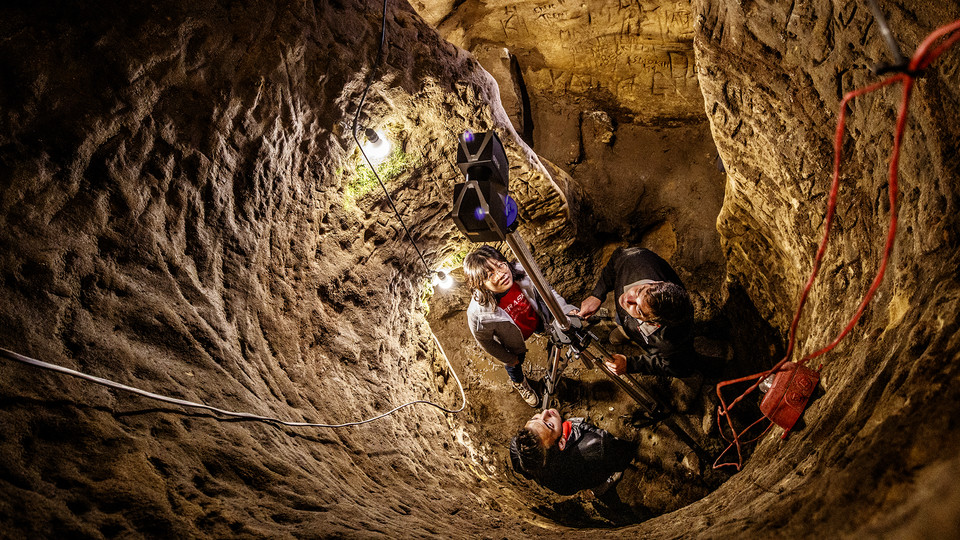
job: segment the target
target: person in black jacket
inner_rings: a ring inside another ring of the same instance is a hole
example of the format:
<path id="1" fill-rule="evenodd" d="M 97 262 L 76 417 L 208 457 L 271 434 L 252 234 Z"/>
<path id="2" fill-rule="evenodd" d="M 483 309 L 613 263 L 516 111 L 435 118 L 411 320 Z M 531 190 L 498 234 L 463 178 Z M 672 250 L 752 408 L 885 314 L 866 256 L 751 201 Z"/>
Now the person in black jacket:
<path id="1" fill-rule="evenodd" d="M 633 373 L 687 377 L 697 370 L 695 353 L 693 349 L 693 306 L 680 278 L 669 264 L 655 253 L 645 248 L 628 247 L 616 249 L 605 267 L 592 293 L 581 304 L 579 316 L 586 318 L 596 312 L 610 291 L 616 295 L 616 322 L 625 335 L 644 351 L 642 355 L 629 357 L 613 354 L 614 361 L 606 365 L 617 374 Z"/>
<path id="2" fill-rule="evenodd" d="M 549 409 L 536 415 L 521 428 L 510 444 L 511 465 L 516 472 L 561 495 L 572 495 L 582 490 L 592 489 L 598 497 L 616 482 L 634 457 L 636 444 L 618 438 L 580 418 L 574 418 L 564 421 L 557 410 Z"/>

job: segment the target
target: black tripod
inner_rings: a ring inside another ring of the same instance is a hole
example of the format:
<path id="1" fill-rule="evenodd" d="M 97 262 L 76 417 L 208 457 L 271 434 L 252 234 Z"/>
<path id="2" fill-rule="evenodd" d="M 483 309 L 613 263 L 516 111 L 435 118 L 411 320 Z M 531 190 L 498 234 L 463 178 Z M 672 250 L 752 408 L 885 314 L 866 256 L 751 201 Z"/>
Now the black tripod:
<path id="1" fill-rule="evenodd" d="M 700 458 L 701 465 L 709 462 L 707 453 L 694 437 L 671 416 L 669 408 L 665 406 L 645 389 L 632 374 L 617 375 L 605 364 L 605 360 L 609 360 L 613 357 L 600 343 L 596 335 L 583 328 L 579 318 L 573 318 L 567 331 L 552 330 L 547 347 L 548 366 L 546 375 L 543 380 L 544 391 L 541 403 L 543 411 L 555 407 L 557 399 L 555 393 L 563 371 L 574 360 L 581 360 L 588 369 L 597 368 L 609 378 L 638 404 L 651 420 L 661 422 L 669 429 Z"/>
<path id="2" fill-rule="evenodd" d="M 550 409 L 556 400 L 555 393 L 563 371 L 570 362 L 579 359 L 589 369 L 597 368 L 609 378 L 638 404 L 652 420 L 663 414 L 662 423 L 695 452 L 703 464 L 709 461 L 705 451 L 695 439 L 668 414 L 668 410 L 638 382 L 632 374 L 617 375 L 605 364 L 605 360 L 613 360 L 612 356 L 599 342 L 597 336 L 585 329 L 579 317 L 569 317 L 562 311 L 523 240 L 514 232 L 505 235 L 505 239 L 529 277 L 555 319 L 550 328 L 550 339 L 547 347 L 548 367 L 544 381 L 544 394 L 541 402 L 542 410 Z"/>
<path id="3" fill-rule="evenodd" d="M 475 242 L 506 241 L 554 318 L 550 326 L 551 344 L 548 349 L 549 366 L 545 382 L 545 389 L 542 406 L 545 411 L 552 403 L 561 372 L 568 362 L 579 357 L 588 368 L 597 367 L 641 406 L 653 418 L 660 408 L 657 400 L 642 388 L 631 375 L 618 376 L 606 366 L 603 360 L 612 360 L 612 356 L 598 344 L 598 338 L 583 328 L 579 318 L 569 318 L 562 310 L 524 242 L 516 233 L 518 208 L 508 193 L 508 177 L 509 169 L 502 143 L 493 131 L 477 134 L 466 132 L 460 136 L 457 154 L 457 164 L 467 181 L 454 186 L 454 208 L 451 216 L 459 229 L 468 239 Z M 690 435 L 668 417 L 663 421 L 680 438 L 700 455 L 703 451 Z"/>
<path id="4" fill-rule="evenodd" d="M 659 413 L 664 412 L 664 408 L 655 397 L 645 390 L 633 376 L 629 374 L 618 376 L 605 364 L 605 360 L 612 360 L 610 353 L 601 345 L 597 336 L 583 327 L 581 318 L 571 318 L 569 330 L 561 331 L 555 328 L 551 329 L 547 350 L 548 364 L 547 373 L 544 379 L 544 395 L 541 403 L 543 411 L 556 405 L 555 391 L 563 371 L 572 361 L 579 360 L 589 369 L 597 368 L 614 382 L 618 387 L 629 395 L 649 416 L 654 417 Z"/>
<path id="5" fill-rule="evenodd" d="M 600 358 L 612 360 L 612 356 L 600 345 L 596 336 L 584 329 L 579 317 L 569 317 L 564 313 L 548 287 L 546 282 L 522 238 L 513 231 L 505 235 L 505 240 L 513 252 L 553 316 L 553 323 L 550 327 L 550 342 L 548 346 L 548 357 L 549 365 L 547 375 L 544 380 L 545 389 L 542 405 L 543 410 L 549 408 L 563 368 L 573 359 L 580 358 L 588 368 L 597 367 L 638 403 L 651 417 L 658 408 L 658 401 L 644 390 L 632 376 L 628 375 L 619 376 L 609 369 Z M 567 356 L 564 362 L 564 350 Z"/>

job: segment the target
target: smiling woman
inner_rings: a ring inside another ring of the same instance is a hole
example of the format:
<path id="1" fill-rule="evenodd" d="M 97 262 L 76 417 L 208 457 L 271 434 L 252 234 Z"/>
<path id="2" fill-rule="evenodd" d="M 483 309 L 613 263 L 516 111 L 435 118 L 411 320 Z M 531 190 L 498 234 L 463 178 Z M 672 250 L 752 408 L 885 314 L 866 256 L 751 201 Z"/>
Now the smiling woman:
<path id="1" fill-rule="evenodd" d="M 552 316 L 531 282 L 519 265 L 508 262 L 502 253 L 491 246 L 484 245 L 477 248 L 466 257 L 463 265 L 468 284 L 472 292 L 472 299 L 467 311 L 468 325 L 473 336 L 484 351 L 502 362 L 515 389 L 529 406 L 536 407 L 540 402 L 540 397 L 523 372 L 523 363 L 527 350 L 525 343 L 533 334 L 541 332 L 552 320 Z M 572 313 L 577 310 L 551 289 L 553 295 L 565 313 Z"/>

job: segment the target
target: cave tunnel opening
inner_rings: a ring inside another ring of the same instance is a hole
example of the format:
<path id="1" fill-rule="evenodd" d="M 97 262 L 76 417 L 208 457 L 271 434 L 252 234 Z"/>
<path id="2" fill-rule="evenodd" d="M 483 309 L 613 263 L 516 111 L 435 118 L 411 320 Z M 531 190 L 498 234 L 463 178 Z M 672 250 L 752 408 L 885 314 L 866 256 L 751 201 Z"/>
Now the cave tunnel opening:
<path id="1" fill-rule="evenodd" d="M 553 496 L 512 473 L 505 443 L 534 411 L 515 395 L 499 365 L 486 358 L 464 326 L 464 288 L 433 289 L 418 256 L 371 176 L 361 169 L 349 125 L 376 58 L 381 2 L 339 0 L 326 2 L 166 2 L 161 5 L 25 3 L 0 9 L 0 346 L 165 395 L 291 420 L 333 423 L 361 419 L 422 398 L 456 407 L 458 388 L 430 336 L 436 336 L 465 384 L 469 406 L 460 416 L 414 406 L 367 425 L 331 431 L 246 423 L 167 407 L 7 362 L 0 363 L 0 517 L 6 534 L 42 537 L 554 537 L 578 533 L 607 537 L 875 535 L 955 536 L 960 514 L 957 360 L 958 262 L 957 55 L 951 50 L 919 80 L 904 147 L 902 231 L 888 278 L 850 343 L 824 363 L 824 396 L 814 402 L 807 425 L 782 442 L 773 432 L 759 442 L 740 473 L 716 472 L 596 372 L 572 365 L 560 390 L 564 414 L 581 415 L 640 446 L 611 500 Z M 787 320 L 819 230 L 823 175 L 839 93 L 874 80 L 864 61 L 884 56 L 867 10 L 822 0 L 795 7 L 700 1 L 689 3 L 489 6 L 484 2 L 388 2 L 389 41 L 363 119 L 396 142 L 384 181 L 430 264 L 456 269 L 469 247 L 449 220 L 451 188 L 460 179 L 451 155 L 459 132 L 493 130 L 503 135 L 523 233 L 549 282 L 572 303 L 584 298 L 615 247 L 643 244 L 670 261 L 692 293 L 698 352 L 715 361 L 707 374 L 690 380 L 643 377 L 714 455 L 719 448 L 713 388 L 717 381 L 767 368 L 783 353 Z M 880 256 L 875 237 L 887 214 L 884 163 L 896 106 L 883 94 L 851 113 L 850 160 L 834 251 L 804 322 L 804 338 L 823 343 L 856 304 Z M 956 1 L 933 7 L 906 0 L 889 16 L 905 42 L 918 43 L 933 27 L 960 17 Z M 534 337 L 527 372 L 542 376 L 544 343 Z M 595 332 L 608 341 L 613 325 L 601 320 Z"/>
<path id="2" fill-rule="evenodd" d="M 452 354 L 454 369 L 462 374 L 471 399 L 464 416 L 471 434 L 488 451 L 479 455 L 478 463 L 516 490 L 535 513 L 561 525 L 580 528 L 615 527 L 635 523 L 679 509 L 715 490 L 730 474 L 711 467 L 725 445 L 717 430 L 715 383 L 721 380 L 767 369 L 776 354 L 782 354 L 784 337 L 762 318 L 747 295 L 735 285 L 716 279 L 717 273 L 700 278 L 681 266 L 680 272 L 695 303 L 696 321 L 693 333 L 700 374 L 681 379 L 665 376 L 642 376 L 639 381 L 669 413 L 653 417 L 595 368 L 577 360 L 567 367 L 557 392 L 559 412 L 565 417 L 581 417 L 619 437 L 638 444 L 633 459 L 616 486 L 599 499 L 590 491 L 571 496 L 557 496 L 522 479 L 512 468 L 507 450 L 509 440 L 539 408 L 531 408 L 515 393 L 502 365 L 482 349 L 468 331 L 466 309 L 472 295 L 461 268 L 454 270 L 455 288 L 435 291 L 429 300 L 427 319 L 432 331 Z M 699 212 L 700 222 L 688 221 L 676 227 L 677 213 L 664 212 L 666 219 L 638 225 L 637 230 L 626 229 L 616 234 L 596 233 L 596 225 L 563 250 L 533 242 L 548 280 L 575 306 L 588 295 L 606 260 L 618 246 L 639 245 L 670 256 L 677 256 L 677 245 L 712 228 L 717 216 Z M 549 336 L 540 333 L 529 341 L 524 370 L 535 385 L 547 377 Z M 636 354 L 638 349 L 624 339 L 609 315 L 589 327 L 603 347 L 613 352 Z M 702 152 L 697 168 L 715 179 L 714 154 Z M 710 146 L 696 143 L 675 148 L 684 157 Z M 658 163 L 656 157 L 645 162 L 651 169 L 680 167 Z M 515 261 L 505 242 L 489 243 Z M 614 294 L 603 303 L 606 313 L 614 313 Z M 478 248 L 479 243 L 461 245 L 461 254 Z M 676 158 L 661 152 L 652 152 L 666 162 Z M 700 179 L 686 170 L 676 176 Z M 737 420 L 760 414 L 755 408 Z M 648 131 L 659 134 L 664 128 L 652 127 Z M 622 183 L 636 181 L 627 174 Z M 683 435 L 693 436 L 694 441 L 684 440 Z M 705 266 L 719 261 L 700 261 Z M 719 200 L 713 204 L 719 213 Z"/>

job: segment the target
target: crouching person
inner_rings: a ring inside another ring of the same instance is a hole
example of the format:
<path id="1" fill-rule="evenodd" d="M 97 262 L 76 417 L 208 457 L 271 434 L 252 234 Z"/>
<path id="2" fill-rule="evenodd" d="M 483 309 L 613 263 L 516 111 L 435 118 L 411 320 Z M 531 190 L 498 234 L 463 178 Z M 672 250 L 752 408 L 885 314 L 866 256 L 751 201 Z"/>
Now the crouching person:
<path id="1" fill-rule="evenodd" d="M 634 373 L 685 378 L 701 370 L 693 345 L 694 309 L 688 293 L 674 269 L 663 259 L 649 249 L 630 247 L 617 249 L 611 256 L 590 296 L 581 303 L 580 316 L 586 318 L 597 311 L 610 291 L 616 294 L 616 322 L 622 335 L 644 350 L 640 356 L 627 357 L 621 354 L 613 354 L 613 360 L 605 363 L 615 374 Z"/>
<path id="2" fill-rule="evenodd" d="M 467 255 L 463 264 L 465 274 L 472 296 L 467 312 L 468 326 L 477 343 L 488 353 L 504 364 L 507 373 L 514 387 L 527 404 L 537 408 L 540 397 L 522 372 L 522 367 L 527 349 L 525 342 L 533 333 L 543 331 L 553 320 L 549 310 L 534 288 L 533 283 L 518 264 L 508 262 L 502 253 L 493 247 L 484 245 Z M 565 313 L 576 313 L 578 308 L 569 304 L 555 292 L 550 290 Z"/>
<path id="3" fill-rule="evenodd" d="M 618 481 L 623 471 L 632 460 L 636 451 L 636 443 L 619 439 L 580 418 L 574 418 L 564 421 L 556 409 L 549 409 L 536 415 L 521 428 L 510 444 L 511 464 L 516 472 L 561 495 L 572 495 L 582 490 L 591 489 L 599 497 Z"/>

